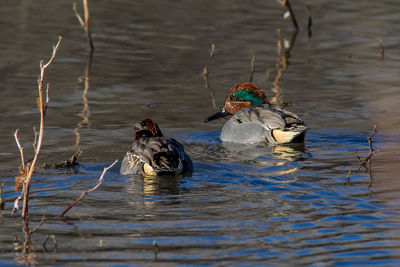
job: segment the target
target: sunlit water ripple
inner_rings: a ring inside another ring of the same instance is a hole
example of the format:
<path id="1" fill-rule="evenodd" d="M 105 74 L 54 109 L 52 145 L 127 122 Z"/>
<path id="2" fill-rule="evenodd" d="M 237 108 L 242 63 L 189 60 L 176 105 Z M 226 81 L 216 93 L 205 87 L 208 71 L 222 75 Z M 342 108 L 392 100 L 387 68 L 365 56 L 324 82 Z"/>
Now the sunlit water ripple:
<path id="1" fill-rule="evenodd" d="M 3 193 L 5 208 L 0 217 L 0 265 L 155 265 L 200 265 L 227 266 L 304 265 L 321 266 L 400 265 L 400 189 L 398 163 L 400 157 L 399 124 L 399 44 L 400 23 L 396 1 L 310 1 L 313 20 L 312 37 L 308 37 L 306 1 L 291 1 L 301 28 L 296 36 L 289 20 L 283 20 L 284 9 L 275 1 L 183 1 L 90 1 L 92 34 L 96 49 L 91 61 L 87 49 L 86 38 L 71 9 L 71 0 L 60 1 L 21 1 L 0 7 L 0 33 L 5 41 L 0 43 L 2 54 L 0 64 L 3 89 L 0 93 L 0 137 L 0 183 L 5 182 Z M 239 145 L 220 142 L 219 136 L 224 120 L 202 123 L 205 117 L 215 111 L 212 104 L 221 105 L 228 90 L 233 84 L 249 80 L 250 63 L 253 52 L 255 56 L 254 82 L 262 88 L 271 101 L 285 102 L 304 119 L 310 128 L 304 144 L 269 146 L 265 144 Z M 104 168 L 124 155 L 132 140 L 133 124 L 146 118 L 156 119 L 164 133 L 180 140 L 195 164 L 193 174 L 159 178 L 119 175 L 119 163 L 108 171 L 100 187 L 86 196 L 59 221 L 58 216 L 83 192 L 96 184 Z M 17 195 L 14 186 L 20 160 L 13 135 L 16 128 L 28 159 L 32 154 L 33 126 L 38 124 L 36 81 L 39 61 L 48 58 L 58 35 L 63 35 L 63 43 L 54 63 L 46 74 L 46 82 L 50 82 L 50 101 L 46 115 L 45 140 L 38 161 L 52 163 L 69 158 L 79 146 L 84 150 L 76 169 L 60 170 L 36 168 L 30 194 L 30 229 L 38 225 L 45 214 L 45 222 L 31 237 L 32 246 L 24 253 L 24 225 L 18 213 L 10 215 Z M 373 139 L 374 148 L 379 149 L 373 156 L 371 176 L 361 168 L 357 156 L 364 158 L 370 153 L 367 138 L 371 133 L 375 121 L 379 131 Z M 277 48 L 281 37 L 283 44 L 294 46 L 285 60 Z M 209 89 L 204 87 L 203 67 L 208 66 Z M 381 38 L 385 49 L 382 60 L 379 45 Z M 210 44 L 215 44 L 214 56 L 210 57 Z M 44 248 L 42 244 L 48 234 L 49 240 Z M 152 245 L 156 241 L 159 251 Z"/>

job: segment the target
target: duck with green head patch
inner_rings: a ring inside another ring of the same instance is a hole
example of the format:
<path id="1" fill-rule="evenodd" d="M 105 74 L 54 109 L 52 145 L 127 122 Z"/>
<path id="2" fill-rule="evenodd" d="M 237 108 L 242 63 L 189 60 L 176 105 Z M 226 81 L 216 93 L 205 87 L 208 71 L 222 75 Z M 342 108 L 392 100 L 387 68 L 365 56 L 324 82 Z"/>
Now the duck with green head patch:
<path id="1" fill-rule="evenodd" d="M 285 143 L 299 143 L 304 142 L 305 135 L 308 128 L 300 117 L 293 113 L 282 108 L 281 106 L 270 104 L 267 97 L 261 89 L 252 83 L 240 83 L 231 88 L 225 100 L 224 107 L 220 108 L 218 112 L 205 119 L 205 122 L 230 115 L 234 115 L 224 124 L 220 137 L 223 142 L 248 143 L 254 143 L 264 141 L 274 144 Z"/>

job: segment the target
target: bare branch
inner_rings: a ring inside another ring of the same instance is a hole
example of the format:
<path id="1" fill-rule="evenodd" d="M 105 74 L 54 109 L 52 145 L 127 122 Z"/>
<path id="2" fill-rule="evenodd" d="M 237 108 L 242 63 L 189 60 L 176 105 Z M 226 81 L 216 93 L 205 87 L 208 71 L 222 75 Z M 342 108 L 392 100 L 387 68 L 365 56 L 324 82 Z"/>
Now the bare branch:
<path id="1" fill-rule="evenodd" d="M 53 52 L 51 57 L 46 64 L 43 63 L 43 59 L 40 63 L 40 75 L 38 79 L 38 85 L 39 97 L 38 101 L 40 113 L 40 126 L 38 138 L 37 146 L 35 150 L 35 154 L 28 172 L 25 179 L 23 191 L 24 195 L 24 199 L 22 215 L 25 220 L 27 218 L 28 208 L 28 201 L 30 184 L 32 177 L 40 151 L 42 143 L 44 130 L 44 124 L 45 108 L 43 100 L 43 84 L 45 71 L 50 65 L 54 60 L 58 49 L 61 43 L 62 38 L 60 35 L 56 46 L 53 46 Z"/>
<path id="2" fill-rule="evenodd" d="M 116 160 L 109 166 L 104 168 L 104 169 L 96 185 L 92 188 L 88 190 L 83 192 L 72 204 L 59 215 L 59 219 L 60 219 L 73 207 L 82 199 L 89 193 L 97 189 L 101 184 L 103 182 L 105 173 L 111 168 L 119 161 L 117 160 Z"/>

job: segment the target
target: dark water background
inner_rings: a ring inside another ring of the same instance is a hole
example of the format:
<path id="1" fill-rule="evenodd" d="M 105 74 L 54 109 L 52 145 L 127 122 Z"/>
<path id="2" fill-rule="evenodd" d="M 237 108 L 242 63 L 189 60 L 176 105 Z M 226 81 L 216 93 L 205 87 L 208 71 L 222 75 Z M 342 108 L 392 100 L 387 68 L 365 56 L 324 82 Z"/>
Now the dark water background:
<path id="1" fill-rule="evenodd" d="M 0 182 L 5 182 L 3 197 L 6 202 L 0 224 L 0 264 L 89 265 L 161 264 L 166 265 L 316 265 L 400 265 L 400 196 L 399 191 L 400 129 L 400 6 L 397 1 L 291 1 L 302 29 L 297 35 L 285 70 L 276 66 L 282 58 L 277 52 L 278 28 L 283 39 L 290 41 L 294 33 L 290 20 L 283 20 L 284 9 L 275 1 L 210 0 L 198 1 L 89 1 L 95 53 L 88 69 L 89 54 L 85 36 L 73 13 L 71 1 L 21 1 L 2 1 L 0 9 L 0 59 L 1 98 Z M 212 91 L 204 87 L 203 68 L 208 65 L 210 83 L 217 105 L 222 104 L 227 91 L 234 83 L 249 81 L 252 52 L 255 56 L 254 82 L 265 90 L 270 99 L 292 103 L 290 109 L 302 116 L 310 128 L 304 146 L 237 146 L 222 144 L 218 139 L 223 120 L 203 124 L 203 119 L 213 112 Z M 104 167 L 123 156 L 132 139 L 133 124 L 148 117 L 157 121 L 164 132 L 180 140 L 193 160 L 195 169 L 192 176 L 161 178 L 120 176 L 119 164 L 107 173 L 103 184 L 69 212 L 63 222 L 56 218 L 81 192 L 95 185 Z M 79 146 L 84 150 L 76 170 L 44 170 L 38 167 L 31 186 L 30 227 L 37 226 L 45 213 L 45 224 L 32 235 L 32 246 L 28 254 L 21 253 L 24 240 L 23 224 L 19 215 L 10 215 L 17 194 L 14 190 L 14 180 L 20 160 L 13 134 L 16 128 L 28 159 L 32 154 L 33 126 L 39 127 L 39 115 L 35 106 L 39 60 L 48 59 L 59 34 L 64 38 L 55 61 L 46 74 L 51 87 L 44 142 L 38 163 L 67 160 Z M 379 128 L 373 145 L 381 150 L 372 157 L 372 181 L 366 172 L 358 172 L 357 154 L 365 158 L 369 151 L 367 138 L 376 122 Z M 310 4 L 313 19 L 312 38 L 308 38 L 306 2 Z M 56 236 L 57 249 L 49 239 L 46 252 L 41 245 L 46 235 Z M 156 260 L 152 244 L 155 239 L 160 248 Z M 385 57 L 381 60 L 379 44 L 382 38 Z M 348 185 L 346 178 L 349 168 L 354 168 Z M 211 44 L 215 44 L 215 55 L 209 58 Z M 85 91 L 85 70 L 88 83 Z"/>

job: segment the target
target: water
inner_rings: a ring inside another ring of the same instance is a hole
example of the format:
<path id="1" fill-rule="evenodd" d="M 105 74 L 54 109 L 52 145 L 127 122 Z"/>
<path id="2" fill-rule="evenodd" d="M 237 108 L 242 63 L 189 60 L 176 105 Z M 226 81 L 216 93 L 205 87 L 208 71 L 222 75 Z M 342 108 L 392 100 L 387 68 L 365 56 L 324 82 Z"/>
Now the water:
<path id="1" fill-rule="evenodd" d="M 1 151 L 0 182 L 5 182 L 3 197 L 6 202 L 0 224 L 0 265 L 38 264 L 43 265 L 123 265 L 127 264 L 200 265 L 399 265 L 400 229 L 398 162 L 400 157 L 399 122 L 399 56 L 400 10 L 396 1 L 360 2 L 336 1 L 310 1 L 313 21 L 312 37 L 308 39 L 306 1 L 292 1 L 301 29 L 295 39 L 286 68 L 276 66 L 283 58 L 277 54 L 278 28 L 282 39 L 290 41 L 294 34 L 290 21 L 282 18 L 284 11 L 275 1 L 113 1 L 90 1 L 92 32 L 96 50 L 90 63 L 85 35 L 73 14 L 71 1 L 25 1 L 4 5 L 0 10 L 0 44 L 2 89 L 0 93 Z M 238 146 L 220 143 L 219 134 L 224 120 L 203 123 L 204 118 L 213 113 L 213 101 L 220 106 L 232 84 L 249 80 L 252 53 L 256 67 L 253 80 L 274 101 L 291 103 L 289 109 L 301 115 L 310 128 L 304 146 Z M 118 164 L 108 172 L 102 185 L 87 196 L 60 221 L 56 217 L 84 191 L 95 185 L 104 167 L 123 157 L 131 141 L 134 123 L 148 117 L 157 121 L 164 133 L 179 139 L 194 162 L 194 172 L 191 176 L 154 178 L 120 176 Z M 23 223 L 19 215 L 10 215 L 15 198 L 14 181 L 20 161 L 13 135 L 16 128 L 28 159 L 32 154 L 33 126 L 39 127 L 39 116 L 35 104 L 39 61 L 49 57 L 59 34 L 64 37 L 55 62 L 46 73 L 50 88 L 50 102 L 46 119 L 45 137 L 39 161 L 51 163 L 67 159 L 81 146 L 83 153 L 75 170 L 36 170 L 31 188 L 29 228 L 36 227 L 45 213 L 45 223 L 32 234 L 29 252 L 23 253 L 24 236 Z M 369 174 L 358 170 L 358 154 L 364 159 L 369 151 L 367 139 L 376 121 L 379 127 L 373 145 L 380 150 L 372 158 L 372 181 Z M 205 88 L 202 74 L 205 64 L 208 68 L 210 89 Z M 47 234 L 56 236 L 57 248 L 50 237 L 44 250 L 42 244 Z M 384 43 L 384 59 L 380 60 L 379 39 Z M 211 44 L 215 44 L 215 55 L 209 58 Z M 152 242 L 157 241 L 160 251 L 156 254 Z M 349 168 L 353 169 L 348 183 L 346 178 Z"/>

